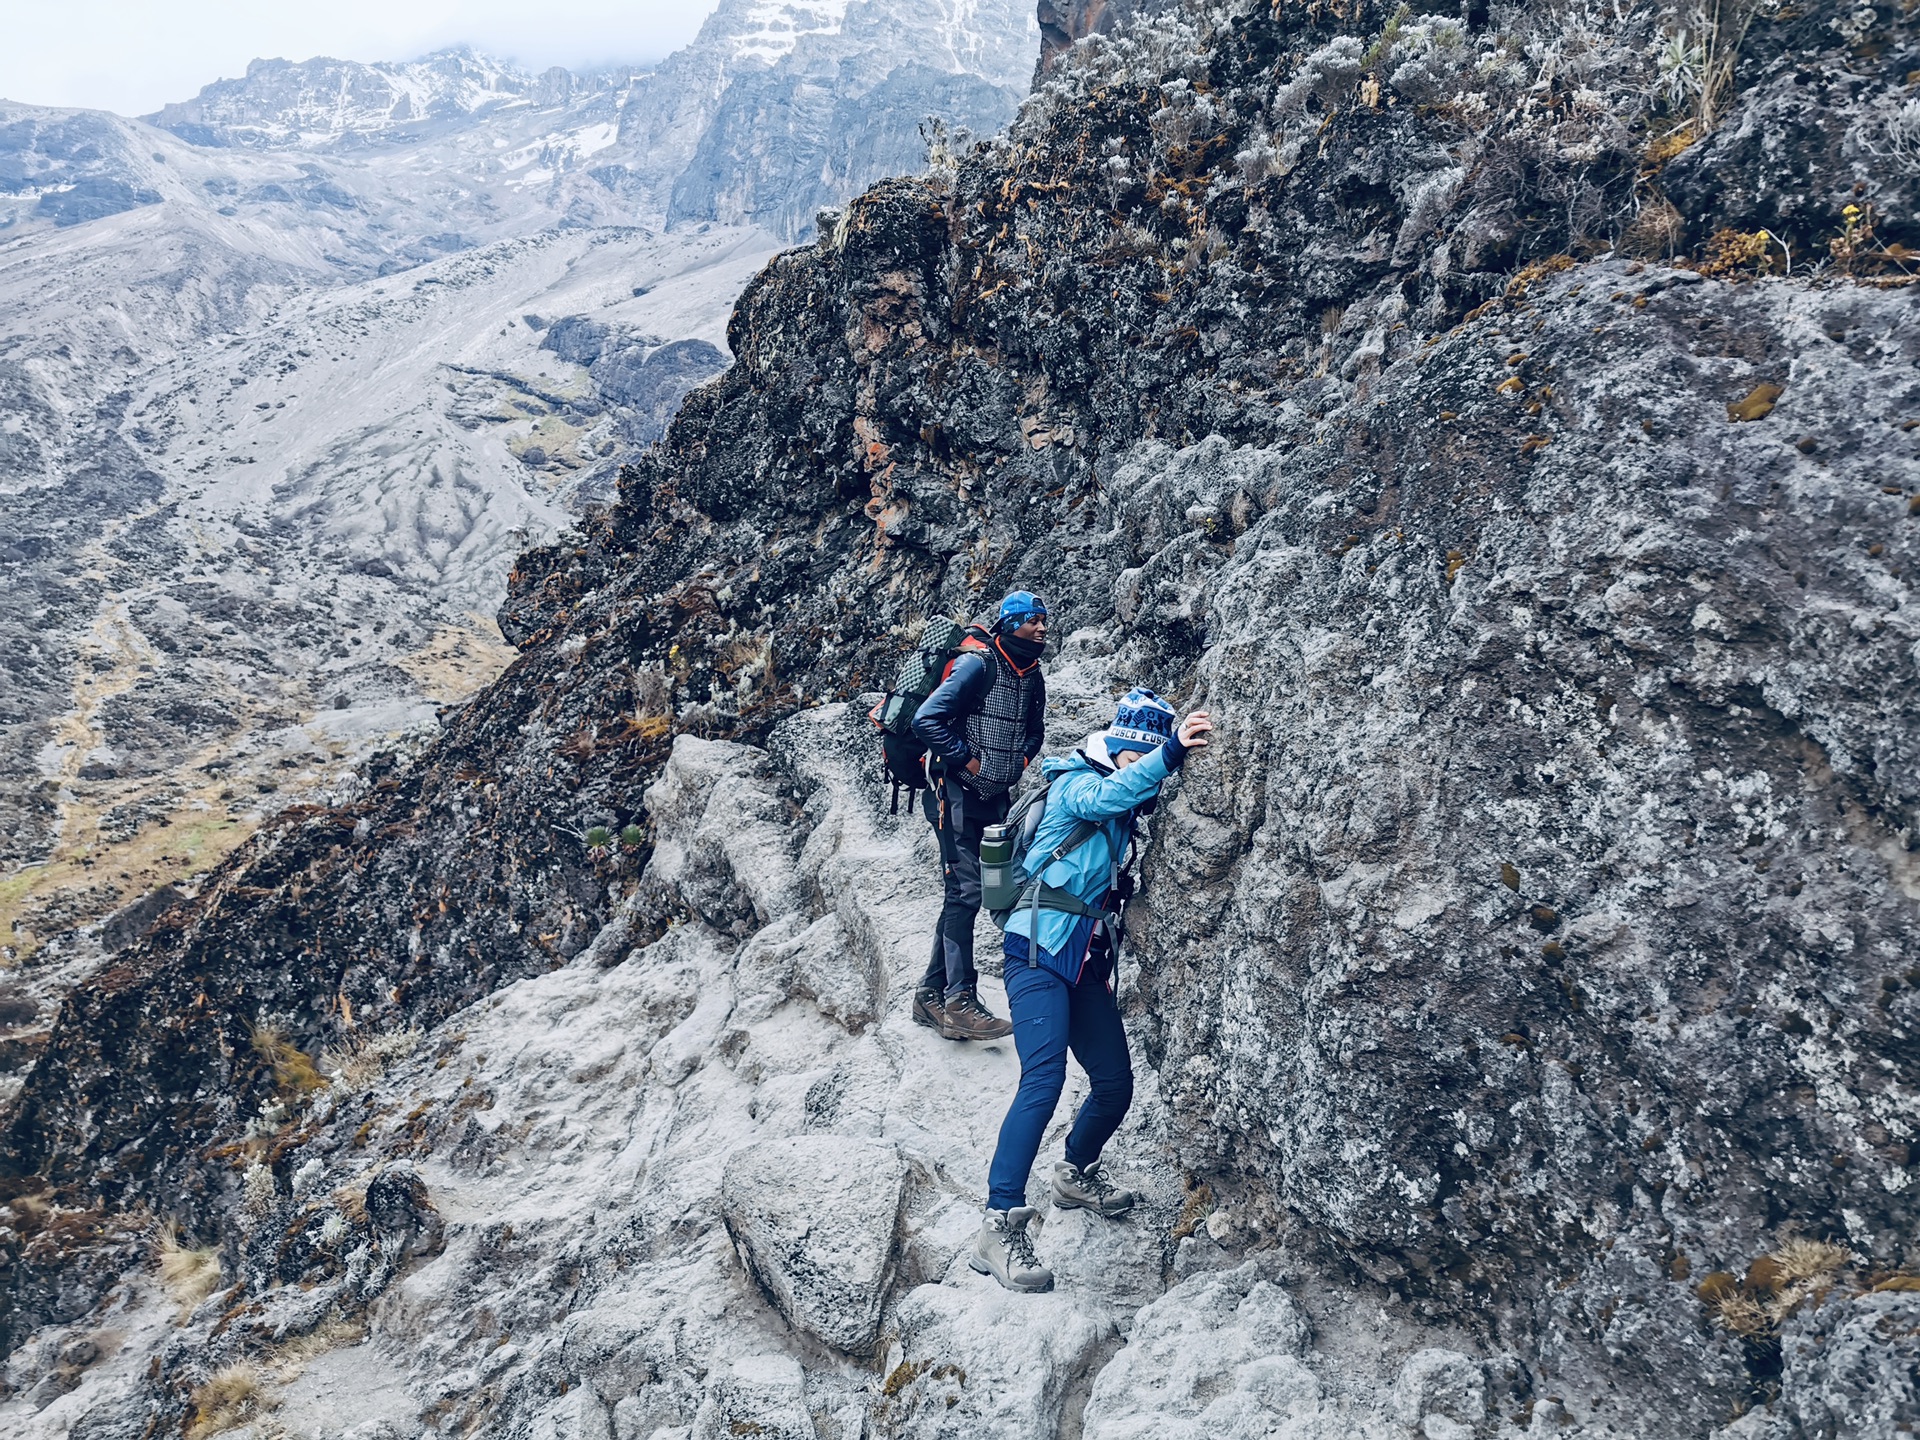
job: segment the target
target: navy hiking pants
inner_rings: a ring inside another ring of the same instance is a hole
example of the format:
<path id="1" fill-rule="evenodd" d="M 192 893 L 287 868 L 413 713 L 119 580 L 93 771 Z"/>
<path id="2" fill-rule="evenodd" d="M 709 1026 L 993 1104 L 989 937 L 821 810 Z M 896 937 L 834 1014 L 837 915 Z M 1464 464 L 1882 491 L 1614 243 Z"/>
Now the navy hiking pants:
<path id="1" fill-rule="evenodd" d="M 1048 966 L 1029 967 L 1024 958 L 1007 957 L 1005 979 L 1015 1042 L 1021 1065 L 1019 1088 L 1003 1123 L 989 1173 L 988 1208 L 1005 1210 L 1026 1204 L 1027 1181 L 1064 1087 L 1069 1050 L 1088 1075 L 1092 1087 L 1065 1141 L 1065 1158 L 1081 1168 L 1094 1163 L 1128 1111 L 1133 1093 L 1133 1079 L 1127 1042 L 1116 998 L 1108 986 L 1112 968 L 1103 943 L 1088 959 L 1077 983 L 1070 983 Z"/>
<path id="2" fill-rule="evenodd" d="M 976 989 L 978 978 L 973 956 L 976 921 L 982 898 L 980 851 L 985 826 L 1003 822 L 1010 808 L 1009 796 L 981 797 L 949 778 L 940 781 L 940 789 L 923 791 L 923 810 L 939 837 L 944 881 L 944 898 L 922 987 L 940 991 L 946 999 Z"/>

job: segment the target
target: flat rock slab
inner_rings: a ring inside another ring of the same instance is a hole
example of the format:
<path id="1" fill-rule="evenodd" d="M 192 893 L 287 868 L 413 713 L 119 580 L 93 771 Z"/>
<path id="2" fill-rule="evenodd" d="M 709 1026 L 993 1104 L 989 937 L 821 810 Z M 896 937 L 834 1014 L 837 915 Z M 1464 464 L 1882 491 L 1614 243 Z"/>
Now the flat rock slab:
<path id="1" fill-rule="evenodd" d="M 893 1269 L 895 1239 L 908 1169 L 892 1144 L 820 1133 L 747 1145 L 727 1160 L 722 1183 L 722 1213 L 742 1260 L 789 1322 L 836 1349 L 857 1353 L 872 1350 Z"/>

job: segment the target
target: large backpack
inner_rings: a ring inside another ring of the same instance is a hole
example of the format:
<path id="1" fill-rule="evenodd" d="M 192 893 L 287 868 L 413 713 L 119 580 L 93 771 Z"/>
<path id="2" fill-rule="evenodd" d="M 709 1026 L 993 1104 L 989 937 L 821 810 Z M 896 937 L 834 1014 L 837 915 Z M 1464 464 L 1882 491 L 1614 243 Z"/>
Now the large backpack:
<path id="1" fill-rule="evenodd" d="M 964 650 L 987 650 L 986 632 L 938 614 L 924 621 L 911 649 L 898 666 L 891 685 L 869 715 L 881 739 L 884 779 L 892 784 L 891 814 L 898 814 L 901 789 L 918 790 L 930 788 L 925 747 L 913 733 L 912 724 L 918 708 L 951 671 L 953 663 Z"/>

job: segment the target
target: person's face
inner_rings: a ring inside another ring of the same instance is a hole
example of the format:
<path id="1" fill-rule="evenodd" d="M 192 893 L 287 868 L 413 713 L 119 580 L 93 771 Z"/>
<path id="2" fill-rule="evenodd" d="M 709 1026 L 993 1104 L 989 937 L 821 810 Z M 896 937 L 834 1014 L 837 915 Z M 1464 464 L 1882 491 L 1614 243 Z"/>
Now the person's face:
<path id="1" fill-rule="evenodd" d="M 1047 633 L 1047 623 L 1044 615 L 1034 615 L 1012 632 L 1016 637 L 1024 640 L 1044 643 Z"/>
<path id="2" fill-rule="evenodd" d="M 1116 769 L 1123 768 L 1143 758 L 1146 752 L 1135 749 L 1127 749 L 1119 752 L 1113 756 L 1114 764 Z"/>

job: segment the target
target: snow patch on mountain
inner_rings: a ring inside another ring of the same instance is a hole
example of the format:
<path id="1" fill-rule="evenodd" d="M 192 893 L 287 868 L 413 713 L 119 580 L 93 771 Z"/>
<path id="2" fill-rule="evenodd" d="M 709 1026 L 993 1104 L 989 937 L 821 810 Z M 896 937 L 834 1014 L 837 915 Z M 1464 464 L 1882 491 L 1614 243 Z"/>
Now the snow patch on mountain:
<path id="1" fill-rule="evenodd" d="M 742 28 L 732 37 L 732 53 L 736 58 L 770 63 L 791 53 L 802 35 L 836 34 L 840 31 L 849 0 L 761 0 L 746 7 Z"/>

